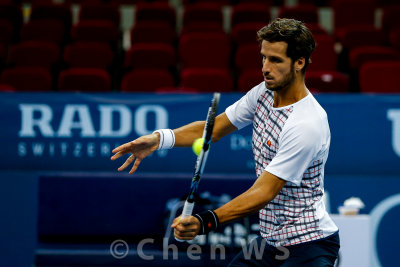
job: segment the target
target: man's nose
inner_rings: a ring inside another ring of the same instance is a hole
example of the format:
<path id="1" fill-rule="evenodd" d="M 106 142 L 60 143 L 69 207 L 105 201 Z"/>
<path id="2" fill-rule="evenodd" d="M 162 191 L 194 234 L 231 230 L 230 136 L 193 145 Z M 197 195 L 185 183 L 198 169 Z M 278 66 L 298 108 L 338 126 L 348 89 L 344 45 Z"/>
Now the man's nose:
<path id="1" fill-rule="evenodd" d="M 270 71 L 270 64 L 268 60 L 264 60 L 262 68 L 262 72 L 265 73 L 269 73 Z"/>

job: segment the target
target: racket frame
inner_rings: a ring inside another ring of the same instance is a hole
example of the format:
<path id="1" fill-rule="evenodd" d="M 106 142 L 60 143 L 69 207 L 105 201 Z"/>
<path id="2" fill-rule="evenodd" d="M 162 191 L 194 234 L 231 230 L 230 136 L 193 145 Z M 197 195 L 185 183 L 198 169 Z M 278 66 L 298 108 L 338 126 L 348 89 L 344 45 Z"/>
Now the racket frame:
<path id="1" fill-rule="evenodd" d="M 214 128 L 215 120 L 219 103 L 220 97 L 220 93 L 216 92 L 213 95 L 207 115 L 202 137 L 204 138 L 204 143 L 199 155 L 198 155 L 195 166 L 189 194 L 185 202 L 183 210 L 180 218 L 185 218 L 191 216 L 192 214 L 195 202 L 195 194 L 197 193 L 198 189 L 199 182 L 204 170 L 205 165 L 207 160 L 211 142 L 212 140 L 212 133 Z M 185 241 L 178 239 L 175 240 L 181 241 Z"/>

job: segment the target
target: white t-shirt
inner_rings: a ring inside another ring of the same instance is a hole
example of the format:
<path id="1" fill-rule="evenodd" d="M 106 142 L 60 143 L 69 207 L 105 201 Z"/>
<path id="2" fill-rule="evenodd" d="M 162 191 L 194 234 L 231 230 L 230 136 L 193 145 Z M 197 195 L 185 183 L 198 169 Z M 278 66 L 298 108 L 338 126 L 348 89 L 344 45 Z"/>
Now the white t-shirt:
<path id="1" fill-rule="evenodd" d="M 261 234 L 269 244 L 276 246 L 283 245 L 293 245 L 326 237 L 336 232 L 337 228 L 325 210 L 323 199 L 323 190 L 324 167 L 328 156 L 330 141 L 330 133 L 327 115 L 324 110 L 310 93 L 299 101 L 288 106 L 277 108 L 273 107 L 274 100 L 272 91 L 268 90 L 263 82 L 251 90 L 238 101 L 226 109 L 226 114 L 231 123 L 239 129 L 253 123 L 253 131 L 252 142 L 257 176 L 266 171 L 288 182 L 278 195 L 260 211 L 260 228 Z"/>

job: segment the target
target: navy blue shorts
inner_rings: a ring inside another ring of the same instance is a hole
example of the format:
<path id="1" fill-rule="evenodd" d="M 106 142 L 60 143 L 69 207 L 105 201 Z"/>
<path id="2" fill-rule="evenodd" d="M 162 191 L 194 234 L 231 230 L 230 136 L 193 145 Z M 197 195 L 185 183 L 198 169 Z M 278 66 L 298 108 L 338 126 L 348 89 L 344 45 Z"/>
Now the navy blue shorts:
<path id="1" fill-rule="evenodd" d="M 272 267 L 276 266 L 283 267 L 301 266 L 314 267 L 323 267 L 334 266 L 336 260 L 339 252 L 340 244 L 339 234 L 336 233 L 326 238 L 297 245 L 276 248 L 267 244 L 266 243 L 261 236 L 260 236 L 255 239 L 233 259 L 229 265 L 230 267 L 255 266 L 265 266 Z M 264 252 L 261 251 L 264 246 Z"/>

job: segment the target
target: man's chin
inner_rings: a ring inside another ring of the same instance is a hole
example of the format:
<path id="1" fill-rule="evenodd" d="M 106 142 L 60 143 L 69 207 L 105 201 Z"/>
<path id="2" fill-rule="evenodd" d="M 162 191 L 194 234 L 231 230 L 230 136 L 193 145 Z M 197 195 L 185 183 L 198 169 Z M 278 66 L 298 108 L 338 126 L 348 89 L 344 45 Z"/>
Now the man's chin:
<path id="1" fill-rule="evenodd" d="M 265 85 L 268 89 L 272 90 L 272 88 L 274 88 L 273 84 L 271 82 L 265 81 L 264 80 Z"/>
<path id="2" fill-rule="evenodd" d="M 265 85 L 268 90 L 273 91 L 278 91 L 282 89 L 281 87 L 277 87 L 272 85 L 268 85 L 267 81 L 266 83 L 265 81 Z"/>

